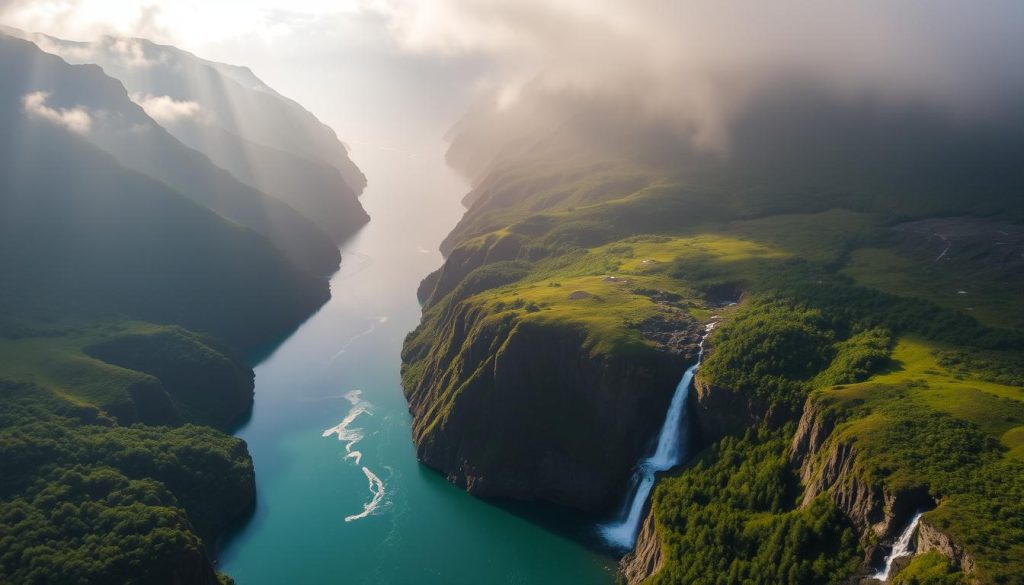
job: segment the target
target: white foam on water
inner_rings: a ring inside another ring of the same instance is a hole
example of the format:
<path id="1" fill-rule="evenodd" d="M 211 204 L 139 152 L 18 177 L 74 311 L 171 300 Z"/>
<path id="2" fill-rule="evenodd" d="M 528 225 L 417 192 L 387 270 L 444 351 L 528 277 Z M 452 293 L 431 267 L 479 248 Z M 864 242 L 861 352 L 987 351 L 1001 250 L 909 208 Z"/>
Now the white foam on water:
<path id="1" fill-rule="evenodd" d="M 362 451 L 352 449 L 364 436 L 363 430 L 351 426 L 356 419 L 363 414 L 373 415 L 372 404 L 362 398 L 362 389 L 353 389 L 342 396 L 352 405 L 347 414 L 339 424 L 324 431 L 322 436 L 327 437 L 336 435 L 339 441 L 345 441 L 346 460 L 353 459 L 356 465 L 361 465 Z M 361 468 L 368 481 L 369 489 L 372 495 L 371 500 L 363 505 L 363 512 L 345 517 L 345 521 L 349 522 L 370 516 L 380 505 L 385 495 L 385 489 L 383 481 L 367 467 L 363 466 Z M 387 319 L 382 317 L 381 323 Z"/>
<path id="2" fill-rule="evenodd" d="M 357 389 L 344 394 L 345 399 L 351 403 L 352 407 L 339 424 L 323 431 L 322 436 L 326 437 L 337 435 L 338 440 L 345 442 L 346 458 L 355 458 L 358 465 L 361 461 L 361 453 L 353 450 L 354 445 L 364 438 L 363 428 L 350 428 L 353 422 L 363 413 L 372 415 L 372 405 L 368 402 L 361 399 L 362 391 Z"/>
<path id="3" fill-rule="evenodd" d="M 349 522 L 367 517 L 379 506 L 384 497 L 385 493 L 384 483 L 371 470 L 364 466 L 362 470 L 368 479 L 369 489 L 372 495 L 371 500 L 363 506 L 363 512 L 345 517 L 345 522 Z"/>

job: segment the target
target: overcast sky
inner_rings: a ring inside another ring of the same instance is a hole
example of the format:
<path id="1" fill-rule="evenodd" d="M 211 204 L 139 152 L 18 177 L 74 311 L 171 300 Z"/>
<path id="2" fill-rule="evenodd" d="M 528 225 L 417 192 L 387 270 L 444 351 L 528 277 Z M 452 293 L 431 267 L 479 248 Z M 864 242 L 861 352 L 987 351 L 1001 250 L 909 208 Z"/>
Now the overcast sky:
<path id="1" fill-rule="evenodd" d="M 207 58 L 250 66 L 266 82 L 312 109 L 350 142 L 416 150 L 427 136 L 440 133 L 455 120 L 474 96 L 491 92 L 499 103 L 513 103 L 527 82 L 557 91 L 631 96 L 653 112 L 673 118 L 709 144 L 725 142 L 729 120 L 762 83 L 796 74 L 844 96 L 868 96 L 940 107 L 966 119 L 983 118 L 1020 99 L 1024 85 L 1024 1 L 893 0 L 744 2 L 719 0 L 0 0 L 0 21 L 21 28 L 84 41 L 102 34 L 136 35 L 181 46 Z"/>

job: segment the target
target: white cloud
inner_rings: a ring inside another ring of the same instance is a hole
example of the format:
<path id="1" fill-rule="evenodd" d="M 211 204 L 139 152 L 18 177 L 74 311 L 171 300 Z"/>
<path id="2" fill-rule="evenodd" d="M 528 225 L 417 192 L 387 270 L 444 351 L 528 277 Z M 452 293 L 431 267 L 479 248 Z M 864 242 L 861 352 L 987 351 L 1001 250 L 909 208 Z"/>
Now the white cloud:
<path id="1" fill-rule="evenodd" d="M 743 109 L 751 95 L 768 84 L 797 79 L 842 96 L 865 97 L 943 108 L 963 117 L 984 116 L 1024 94 L 1024 70 L 1018 65 L 1024 42 L 1018 28 L 1024 20 L 1024 4 L 1016 0 L 996 0 L 982 4 L 948 0 L 915 3 L 878 0 L 740 2 L 723 0 L 371 0 L 372 7 L 387 18 L 392 34 L 408 50 L 446 55 L 477 54 L 489 56 L 495 63 L 489 85 L 502 104 L 512 103 L 527 85 L 536 90 L 626 100 L 660 116 L 667 116 L 689 129 L 697 141 L 720 146 L 727 138 L 730 121 Z"/>
<path id="2" fill-rule="evenodd" d="M 89 131 L 92 121 L 88 112 L 83 107 L 77 107 L 66 109 L 57 109 L 47 106 L 46 102 L 50 94 L 44 91 L 37 91 L 25 95 L 22 99 L 23 109 L 30 116 L 46 120 L 79 134 L 85 134 Z"/>
<path id="3" fill-rule="evenodd" d="M 1024 69 L 1018 65 L 1024 46 L 1019 24 L 1024 21 L 1024 3 L 1018 0 L 905 2 L 889 0 L 771 0 L 305 0 L 8 0 L 0 6 L 0 19 L 17 27 L 90 41 L 104 35 L 141 36 L 211 55 L 227 45 L 290 47 L 309 43 L 328 51 L 327 39 L 353 33 L 344 22 L 384 27 L 402 49 L 416 55 L 478 57 L 488 62 L 486 78 L 479 83 L 508 106 L 529 86 L 550 92 L 626 99 L 652 114 L 666 117 L 689 130 L 697 140 L 710 144 L 726 142 L 730 124 L 761 87 L 789 79 L 799 79 L 841 96 L 868 97 L 942 108 L 966 118 L 985 116 L 1024 95 Z M 129 45 L 111 47 L 142 66 L 151 58 Z"/>
<path id="4" fill-rule="evenodd" d="M 152 66 L 161 62 L 164 57 L 162 53 L 155 55 L 148 55 L 143 44 L 137 40 L 133 39 L 119 38 L 107 36 L 101 39 L 98 50 L 102 50 L 118 57 L 128 67 L 139 67 L 143 68 Z"/>
<path id="5" fill-rule="evenodd" d="M 88 43 L 68 42 L 54 39 L 43 34 L 31 34 L 27 37 L 44 51 L 61 57 L 73 63 L 89 63 L 98 61 L 101 57 L 114 58 L 121 65 L 127 68 L 149 68 L 162 62 L 167 56 L 158 49 L 152 49 L 148 52 L 146 45 L 137 39 L 107 36 L 102 37 L 96 42 Z"/>
<path id="6" fill-rule="evenodd" d="M 363 0 L 166 0 L 0 0 L 0 20 L 24 30 L 79 40 L 94 40 L 105 35 L 143 37 L 152 40 L 192 47 L 244 37 L 272 38 L 290 34 L 295 24 L 331 15 L 351 13 L 362 9 Z"/>
<path id="7" fill-rule="evenodd" d="M 166 95 L 158 96 L 137 93 L 130 96 L 133 101 L 144 109 L 147 115 L 161 125 L 165 126 L 190 119 L 202 121 L 202 109 L 199 103 L 195 101 L 178 101 Z"/>

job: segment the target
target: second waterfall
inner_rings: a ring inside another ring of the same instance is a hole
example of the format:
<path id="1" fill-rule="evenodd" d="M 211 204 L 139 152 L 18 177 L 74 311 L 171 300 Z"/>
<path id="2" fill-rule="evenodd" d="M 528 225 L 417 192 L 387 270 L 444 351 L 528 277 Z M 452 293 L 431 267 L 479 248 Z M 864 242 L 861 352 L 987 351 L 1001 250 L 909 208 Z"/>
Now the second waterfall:
<path id="1" fill-rule="evenodd" d="M 601 526 L 600 533 L 609 544 L 617 548 L 632 549 L 634 545 L 643 516 L 645 506 L 655 481 L 656 474 L 670 469 L 682 463 L 687 456 L 688 424 L 686 405 L 690 386 L 703 358 L 705 341 L 717 323 L 708 324 L 701 338 L 696 362 L 686 370 L 677 386 L 665 418 L 654 452 L 639 463 L 630 483 L 631 487 L 627 495 L 620 520 Z"/>

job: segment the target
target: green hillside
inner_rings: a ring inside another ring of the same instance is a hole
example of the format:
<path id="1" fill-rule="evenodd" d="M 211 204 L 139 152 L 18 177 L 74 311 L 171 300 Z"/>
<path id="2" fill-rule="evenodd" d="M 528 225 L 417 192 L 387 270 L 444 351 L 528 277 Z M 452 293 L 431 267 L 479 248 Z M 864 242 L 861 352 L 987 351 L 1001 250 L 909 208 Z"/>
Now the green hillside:
<path id="1" fill-rule="evenodd" d="M 39 88 L 20 84 L 36 57 L 58 64 L 37 69 L 36 81 L 48 80 L 52 87 L 74 87 L 82 101 L 118 87 L 125 102 L 124 89 L 94 68 L 73 68 L 23 42 L 2 38 L 0 44 L 0 172 L 0 479 L 0 583 L 217 583 L 226 581 L 210 561 L 220 536 L 254 506 L 255 488 L 252 463 L 244 443 L 224 434 L 252 409 L 254 373 L 239 354 L 270 343 L 289 332 L 328 298 L 327 280 L 295 265 L 264 235 L 220 215 L 156 179 L 126 168 L 76 128 L 62 124 L 60 114 L 32 115 L 22 98 Z M 66 109 L 75 105 L 55 101 L 46 107 Z"/>
<path id="2" fill-rule="evenodd" d="M 849 484 L 829 483 L 823 461 L 852 443 L 855 459 L 846 478 L 903 505 L 928 506 L 925 523 L 964 552 L 961 556 L 919 555 L 898 579 L 906 583 L 1020 583 L 1020 486 L 1024 473 L 1018 464 L 1024 395 L 1024 334 L 1020 178 L 1007 161 L 1019 137 L 985 130 L 974 134 L 923 116 L 834 109 L 813 101 L 792 108 L 770 103 L 740 122 L 732 155 L 708 165 L 680 150 L 674 163 L 640 152 L 618 157 L 561 136 L 534 138 L 529 148 L 516 148 L 523 137 L 503 136 L 513 146 L 489 161 L 464 161 L 477 172 L 468 212 L 446 242 L 447 263 L 421 285 L 424 320 L 405 342 L 405 386 L 423 435 L 422 449 L 443 449 L 456 411 L 484 401 L 477 380 L 482 362 L 472 336 L 492 321 L 513 332 L 529 323 L 555 337 L 582 330 L 581 355 L 644 356 L 657 348 L 671 315 L 717 323 L 690 407 L 699 451 L 691 464 L 660 482 L 652 503 L 661 562 L 650 583 L 841 583 L 869 571 L 864 554 L 880 555 L 877 535 L 840 496 Z M 796 448 L 797 422 L 813 415 L 836 425 L 810 460 Z M 908 511 L 883 506 L 880 495 L 871 512 L 887 519 L 890 539 Z M 456 141 L 458 157 L 496 137 L 471 133 Z M 564 416 L 546 421 L 571 435 L 588 431 Z M 465 339 L 448 340 L 469 314 L 476 324 Z M 585 396 L 584 391 L 555 383 L 545 392 Z M 869 146 L 882 137 L 893 137 L 883 149 Z M 727 408 L 722 412 L 713 400 L 724 392 Z M 764 144 L 766 135 L 786 137 L 774 145 Z M 887 126 L 898 119 L 905 135 Z M 425 395 L 443 403 L 422 405 Z"/>

